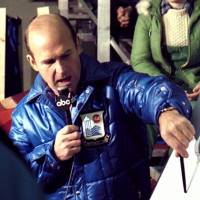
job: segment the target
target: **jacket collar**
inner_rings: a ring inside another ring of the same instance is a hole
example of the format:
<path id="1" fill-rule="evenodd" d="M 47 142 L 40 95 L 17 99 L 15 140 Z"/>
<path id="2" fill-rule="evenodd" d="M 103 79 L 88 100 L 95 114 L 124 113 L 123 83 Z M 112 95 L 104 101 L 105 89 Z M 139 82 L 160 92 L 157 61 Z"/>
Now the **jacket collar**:
<path id="1" fill-rule="evenodd" d="M 83 53 L 80 55 L 81 65 L 81 77 L 79 85 L 83 85 L 92 83 L 98 81 L 103 80 L 109 77 L 109 76 L 105 71 L 103 67 L 105 67 L 100 63 L 95 59 Z"/>
<path id="2" fill-rule="evenodd" d="M 80 55 L 81 65 L 81 76 L 78 88 L 80 91 L 88 85 L 92 84 L 92 83 L 100 81 L 108 78 L 110 76 L 105 72 L 104 67 L 103 65 L 96 60 L 89 56 L 83 53 Z M 40 75 L 41 74 L 38 74 L 35 79 L 34 83 L 26 99 L 26 101 L 27 103 L 35 100 L 39 98 L 42 94 L 47 95 L 47 93 L 51 95 L 52 96 L 54 96 L 53 92 L 45 82 Z"/>
<path id="3" fill-rule="evenodd" d="M 168 12 L 168 10 L 172 8 L 172 7 L 168 2 L 167 0 L 162 0 L 161 3 L 161 14 L 163 15 Z M 192 0 L 190 1 L 185 1 L 183 9 L 184 7 L 190 16 L 192 13 L 193 5 L 193 1 Z"/>
<path id="4" fill-rule="evenodd" d="M 150 14 L 156 15 L 157 17 L 161 17 L 161 4 L 162 0 L 146 0 L 149 1 L 151 5 L 150 6 Z M 199 18 L 200 8 L 200 0 L 192 0 L 191 2 L 190 0 L 192 10 L 192 14 L 191 12 L 192 16 L 191 17 L 195 14 L 195 20 L 198 16 Z"/>

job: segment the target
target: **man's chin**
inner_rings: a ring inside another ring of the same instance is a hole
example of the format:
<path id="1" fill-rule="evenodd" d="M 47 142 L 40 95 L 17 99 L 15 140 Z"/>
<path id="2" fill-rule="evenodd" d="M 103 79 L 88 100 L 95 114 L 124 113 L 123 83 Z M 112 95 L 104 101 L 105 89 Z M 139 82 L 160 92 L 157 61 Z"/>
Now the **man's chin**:
<path id="1" fill-rule="evenodd" d="M 64 86 L 59 86 L 57 87 L 57 91 L 68 89 L 70 92 L 74 92 L 74 89 L 70 86 L 64 85 L 66 86 L 62 85 Z"/>
<path id="2" fill-rule="evenodd" d="M 70 87 L 64 86 L 57 86 L 55 87 L 51 87 L 51 88 L 53 92 L 56 96 L 59 96 L 59 91 L 66 90 L 64 89 L 69 89 L 70 93 L 71 91 Z"/>
<path id="3" fill-rule="evenodd" d="M 58 91 L 68 89 L 70 90 L 70 87 L 66 86 L 58 86 L 57 89 Z"/>

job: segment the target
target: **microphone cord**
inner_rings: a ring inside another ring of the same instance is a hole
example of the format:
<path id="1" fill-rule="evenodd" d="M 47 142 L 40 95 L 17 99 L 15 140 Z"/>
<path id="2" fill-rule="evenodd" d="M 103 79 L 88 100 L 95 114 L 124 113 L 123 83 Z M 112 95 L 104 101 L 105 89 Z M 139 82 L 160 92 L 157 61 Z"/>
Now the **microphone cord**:
<path id="1" fill-rule="evenodd" d="M 65 194 L 63 200 L 66 200 L 67 198 L 68 193 L 69 191 L 69 187 L 73 176 L 74 168 L 75 160 L 75 156 L 74 156 L 72 164 L 70 173 L 68 182 L 66 186 Z"/>

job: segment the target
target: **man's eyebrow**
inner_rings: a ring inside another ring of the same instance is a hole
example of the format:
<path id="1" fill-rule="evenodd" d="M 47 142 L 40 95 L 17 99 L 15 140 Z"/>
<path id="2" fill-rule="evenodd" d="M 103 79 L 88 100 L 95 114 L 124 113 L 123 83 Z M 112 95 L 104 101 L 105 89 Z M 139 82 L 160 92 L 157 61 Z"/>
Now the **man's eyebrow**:
<path id="1" fill-rule="evenodd" d="M 43 60 L 42 59 L 41 64 L 45 64 L 49 63 L 54 62 L 55 58 L 47 58 Z"/>
<path id="2" fill-rule="evenodd" d="M 50 57 L 48 58 L 48 57 L 41 61 L 42 64 L 45 64 L 52 61 L 52 63 L 55 59 L 56 61 L 56 57 Z M 65 51 L 58 57 L 60 57 L 70 54 L 72 51 L 73 50 L 69 49 Z"/>
<path id="3" fill-rule="evenodd" d="M 72 52 L 72 51 L 73 50 L 69 49 L 67 50 L 60 55 L 63 55 L 68 54 Z"/>

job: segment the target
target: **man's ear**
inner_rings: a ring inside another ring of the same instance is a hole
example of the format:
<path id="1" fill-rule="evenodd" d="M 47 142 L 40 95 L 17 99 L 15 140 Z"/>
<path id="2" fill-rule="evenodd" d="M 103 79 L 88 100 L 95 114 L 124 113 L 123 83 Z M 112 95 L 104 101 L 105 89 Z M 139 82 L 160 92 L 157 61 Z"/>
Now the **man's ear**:
<path id="1" fill-rule="evenodd" d="M 83 51 L 81 44 L 81 42 L 78 36 L 76 39 L 77 50 L 80 55 Z"/>
<path id="2" fill-rule="evenodd" d="M 32 55 L 28 54 L 27 53 L 26 58 L 27 60 L 31 66 L 35 71 L 38 71 L 37 64 L 36 66 L 35 60 Z"/>

